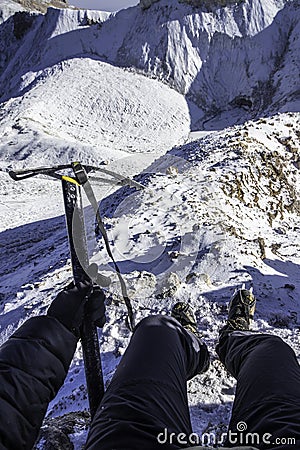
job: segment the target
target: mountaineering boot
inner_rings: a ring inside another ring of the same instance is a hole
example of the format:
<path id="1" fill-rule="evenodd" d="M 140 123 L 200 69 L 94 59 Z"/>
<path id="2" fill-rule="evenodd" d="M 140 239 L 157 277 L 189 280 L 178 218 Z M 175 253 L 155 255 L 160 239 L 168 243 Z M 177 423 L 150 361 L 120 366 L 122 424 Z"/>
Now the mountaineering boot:
<path id="1" fill-rule="evenodd" d="M 210 363 L 210 358 L 207 346 L 203 340 L 201 335 L 197 328 L 196 318 L 192 309 L 187 303 L 183 302 L 177 302 L 173 307 L 171 313 L 171 317 L 175 318 L 181 325 L 184 328 L 191 334 L 192 334 L 191 338 L 193 342 L 192 346 L 197 352 L 198 358 L 195 358 L 196 363 L 192 370 L 188 379 L 190 379 L 197 374 L 201 374 L 207 371 L 209 367 Z"/>
<path id="2" fill-rule="evenodd" d="M 248 290 L 243 287 L 240 289 L 236 290 L 232 297 L 230 301 L 228 315 L 227 325 L 224 326 L 228 330 L 236 330 L 249 331 L 254 315 L 256 303 L 256 300 L 251 290 Z"/>
<path id="3" fill-rule="evenodd" d="M 245 289 L 245 284 L 241 288 L 236 290 L 230 300 L 228 312 L 228 318 L 225 325 L 219 330 L 219 340 L 215 350 L 223 363 L 227 352 L 228 338 L 236 332 L 246 332 L 245 334 L 251 333 L 250 328 L 253 318 L 256 304 L 256 300 L 252 292 L 252 288 L 249 290 Z"/>
<path id="4" fill-rule="evenodd" d="M 195 316 L 193 311 L 189 304 L 188 304 L 184 302 L 177 302 L 173 307 L 171 312 L 171 316 L 177 320 L 186 330 L 188 330 L 193 333 L 196 337 L 201 339 L 202 338 L 197 328 L 197 324 Z"/>

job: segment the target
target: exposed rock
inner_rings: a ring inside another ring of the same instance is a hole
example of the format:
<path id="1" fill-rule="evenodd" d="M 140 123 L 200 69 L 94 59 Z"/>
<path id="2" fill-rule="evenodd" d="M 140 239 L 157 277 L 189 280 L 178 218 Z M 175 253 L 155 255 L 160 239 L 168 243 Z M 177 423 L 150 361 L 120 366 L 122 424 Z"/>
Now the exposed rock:
<path id="1" fill-rule="evenodd" d="M 17 12 L 20 11 L 25 11 L 25 8 L 24 8 L 19 4 L 13 1 L 2 4 L 0 4 L 0 24 L 7 21 L 7 20 Z M 2 50 L 3 49 L 0 49 L 0 53 L 3 53 Z"/>
<path id="2" fill-rule="evenodd" d="M 234 106 L 237 106 L 245 109 L 248 110 L 252 108 L 253 104 L 252 99 L 247 96 L 238 96 L 230 103 Z"/>
<path id="3" fill-rule="evenodd" d="M 262 237 L 258 237 L 257 240 L 259 245 L 260 251 L 260 256 L 262 260 L 266 258 L 266 247 L 264 239 Z"/>
<path id="4" fill-rule="evenodd" d="M 166 169 L 166 174 L 172 176 L 172 177 L 176 177 L 177 176 L 179 172 L 177 167 L 173 166 L 171 166 Z"/>
<path id="5" fill-rule="evenodd" d="M 13 19 L 14 29 L 13 31 L 15 36 L 18 40 L 23 38 L 23 37 L 31 27 L 35 19 L 34 15 L 32 15 L 24 11 L 22 11 L 14 14 Z"/>
<path id="6" fill-rule="evenodd" d="M 230 4 L 235 4 L 241 2 L 245 0 L 178 0 L 179 3 L 184 3 L 189 4 L 196 7 L 200 7 L 204 6 L 208 8 L 210 8 L 216 6 L 226 6 Z M 146 9 L 150 7 L 153 4 L 159 1 L 160 0 L 140 0 L 140 6 L 142 9 Z"/>
<path id="7" fill-rule="evenodd" d="M 67 0 L 8 0 L 4 4 L 0 4 L 0 24 L 6 21 L 16 13 L 23 12 L 28 12 L 43 13 L 43 14 L 47 12 L 48 7 L 65 8 L 69 7 Z"/>
<path id="8" fill-rule="evenodd" d="M 171 272 L 166 279 L 162 285 L 159 294 L 157 294 L 157 298 L 163 298 L 172 297 L 175 295 L 181 284 L 180 280 L 177 274 L 172 272 Z"/>
<path id="9" fill-rule="evenodd" d="M 64 8 L 68 7 L 68 1 L 66 0 L 15 0 L 14 1 L 19 4 L 24 8 L 29 11 L 38 11 L 44 13 L 46 13 L 48 7 L 51 7 Z"/>
<path id="10" fill-rule="evenodd" d="M 204 6 L 208 8 L 212 7 L 213 6 L 226 6 L 230 4 L 233 4 L 240 3 L 244 0 L 178 0 L 180 4 L 181 3 L 185 3 L 190 4 L 193 6 L 200 7 Z"/>
<path id="11" fill-rule="evenodd" d="M 295 290 L 296 286 L 293 284 L 286 283 L 284 286 L 285 289 Z"/>
<path id="12" fill-rule="evenodd" d="M 89 427 L 90 415 L 87 411 L 79 412 L 72 412 L 59 417 L 45 419 L 38 438 L 35 449 L 52 450 L 73 450 L 74 446 L 70 439 L 69 435 L 79 431 L 85 431 Z"/>
<path id="13" fill-rule="evenodd" d="M 186 277 L 186 283 L 190 284 L 191 283 L 201 284 L 209 286 L 212 286 L 212 283 L 209 274 L 205 273 L 200 273 L 190 272 Z"/>
<path id="14" fill-rule="evenodd" d="M 160 0 L 140 0 L 140 4 L 139 4 L 142 9 L 146 9 L 148 8 L 154 3 L 158 2 Z"/>

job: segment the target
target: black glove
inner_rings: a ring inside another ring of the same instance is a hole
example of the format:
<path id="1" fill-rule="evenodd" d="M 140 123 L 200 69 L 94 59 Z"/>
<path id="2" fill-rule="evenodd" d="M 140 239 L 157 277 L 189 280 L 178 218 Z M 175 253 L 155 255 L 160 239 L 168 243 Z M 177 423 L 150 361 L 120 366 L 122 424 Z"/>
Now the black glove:
<path id="1" fill-rule="evenodd" d="M 87 282 L 82 282 L 75 284 L 72 282 L 62 291 L 56 297 L 51 304 L 48 310 L 47 315 L 55 318 L 60 321 L 63 325 L 71 331 L 78 337 L 80 336 L 80 328 L 81 328 L 84 316 L 86 315 L 90 321 L 95 323 L 96 326 L 103 327 L 106 321 L 105 314 L 105 303 L 104 305 L 105 296 L 102 290 L 97 286 L 93 287 L 91 283 Z"/>

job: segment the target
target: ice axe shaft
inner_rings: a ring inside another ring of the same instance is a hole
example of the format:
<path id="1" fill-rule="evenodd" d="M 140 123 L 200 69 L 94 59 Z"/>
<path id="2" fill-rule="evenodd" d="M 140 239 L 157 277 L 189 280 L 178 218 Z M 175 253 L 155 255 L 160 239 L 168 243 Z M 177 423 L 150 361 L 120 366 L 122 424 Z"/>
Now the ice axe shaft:
<path id="1" fill-rule="evenodd" d="M 89 279 L 89 277 L 84 269 L 88 268 L 89 264 L 82 201 L 80 185 L 74 180 L 68 177 L 62 177 L 62 184 L 66 221 L 73 274 L 75 283 Z M 90 411 L 93 418 L 104 394 L 104 385 L 97 329 L 94 323 L 93 324 L 86 313 L 81 330 L 81 339 L 87 387 Z"/>

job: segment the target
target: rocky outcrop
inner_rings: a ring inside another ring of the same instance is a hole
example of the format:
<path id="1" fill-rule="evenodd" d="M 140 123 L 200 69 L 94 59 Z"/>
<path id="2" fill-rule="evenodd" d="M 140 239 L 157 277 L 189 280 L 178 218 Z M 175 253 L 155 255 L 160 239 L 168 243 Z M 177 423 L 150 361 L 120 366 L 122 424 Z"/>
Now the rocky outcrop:
<path id="1" fill-rule="evenodd" d="M 139 4 L 142 9 L 146 9 L 148 8 L 154 3 L 158 2 L 160 0 L 140 0 L 140 3 Z"/>
<path id="2" fill-rule="evenodd" d="M 90 422 L 90 416 L 88 412 L 84 411 L 78 411 L 76 412 L 70 412 L 59 417 L 49 418 L 49 417 L 45 419 L 37 442 L 34 448 L 36 450 L 43 448 L 43 450 L 58 450 L 62 449 L 67 450 L 73 450 L 74 448 L 71 437 L 75 433 L 86 433 Z"/>
<path id="3" fill-rule="evenodd" d="M 14 35 L 18 40 L 22 39 L 24 35 L 28 32 L 34 22 L 35 18 L 35 16 L 30 14 L 30 13 L 23 11 L 14 14 L 13 19 L 13 31 Z"/>
<path id="4" fill-rule="evenodd" d="M 7 20 L 16 13 L 23 12 L 43 13 L 43 14 L 47 12 L 47 8 L 52 6 L 58 8 L 68 8 L 68 4 L 67 0 L 6 0 L 2 0 L 0 3 L 0 24 Z"/>
<path id="5" fill-rule="evenodd" d="M 200 7 L 204 6 L 208 8 L 213 7 L 222 6 L 226 6 L 230 4 L 233 4 L 240 3 L 244 0 L 178 0 L 180 4 L 181 3 L 184 3 L 189 4 L 196 7 Z"/>
<path id="6" fill-rule="evenodd" d="M 48 7 L 53 6 L 51 7 L 64 8 L 68 7 L 68 0 L 15 0 L 15 3 L 17 3 L 27 10 L 38 11 L 44 13 L 46 13 Z"/>
<path id="7" fill-rule="evenodd" d="M 13 15 L 17 12 L 21 11 L 25 11 L 25 7 L 24 9 L 20 4 L 13 1 L 8 1 L 8 0 L 3 3 L 0 4 L 0 24 L 1 24 L 7 20 Z M 0 56 L 0 60 L 2 59 Z"/>
<path id="8" fill-rule="evenodd" d="M 215 7 L 220 6 L 226 6 L 230 4 L 240 3 L 244 0 L 178 0 L 179 3 L 184 3 L 189 4 L 196 7 L 200 7 L 204 6 L 207 8 Z M 146 9 L 150 7 L 152 4 L 157 2 L 160 0 L 140 0 L 140 6 L 142 9 Z"/>

